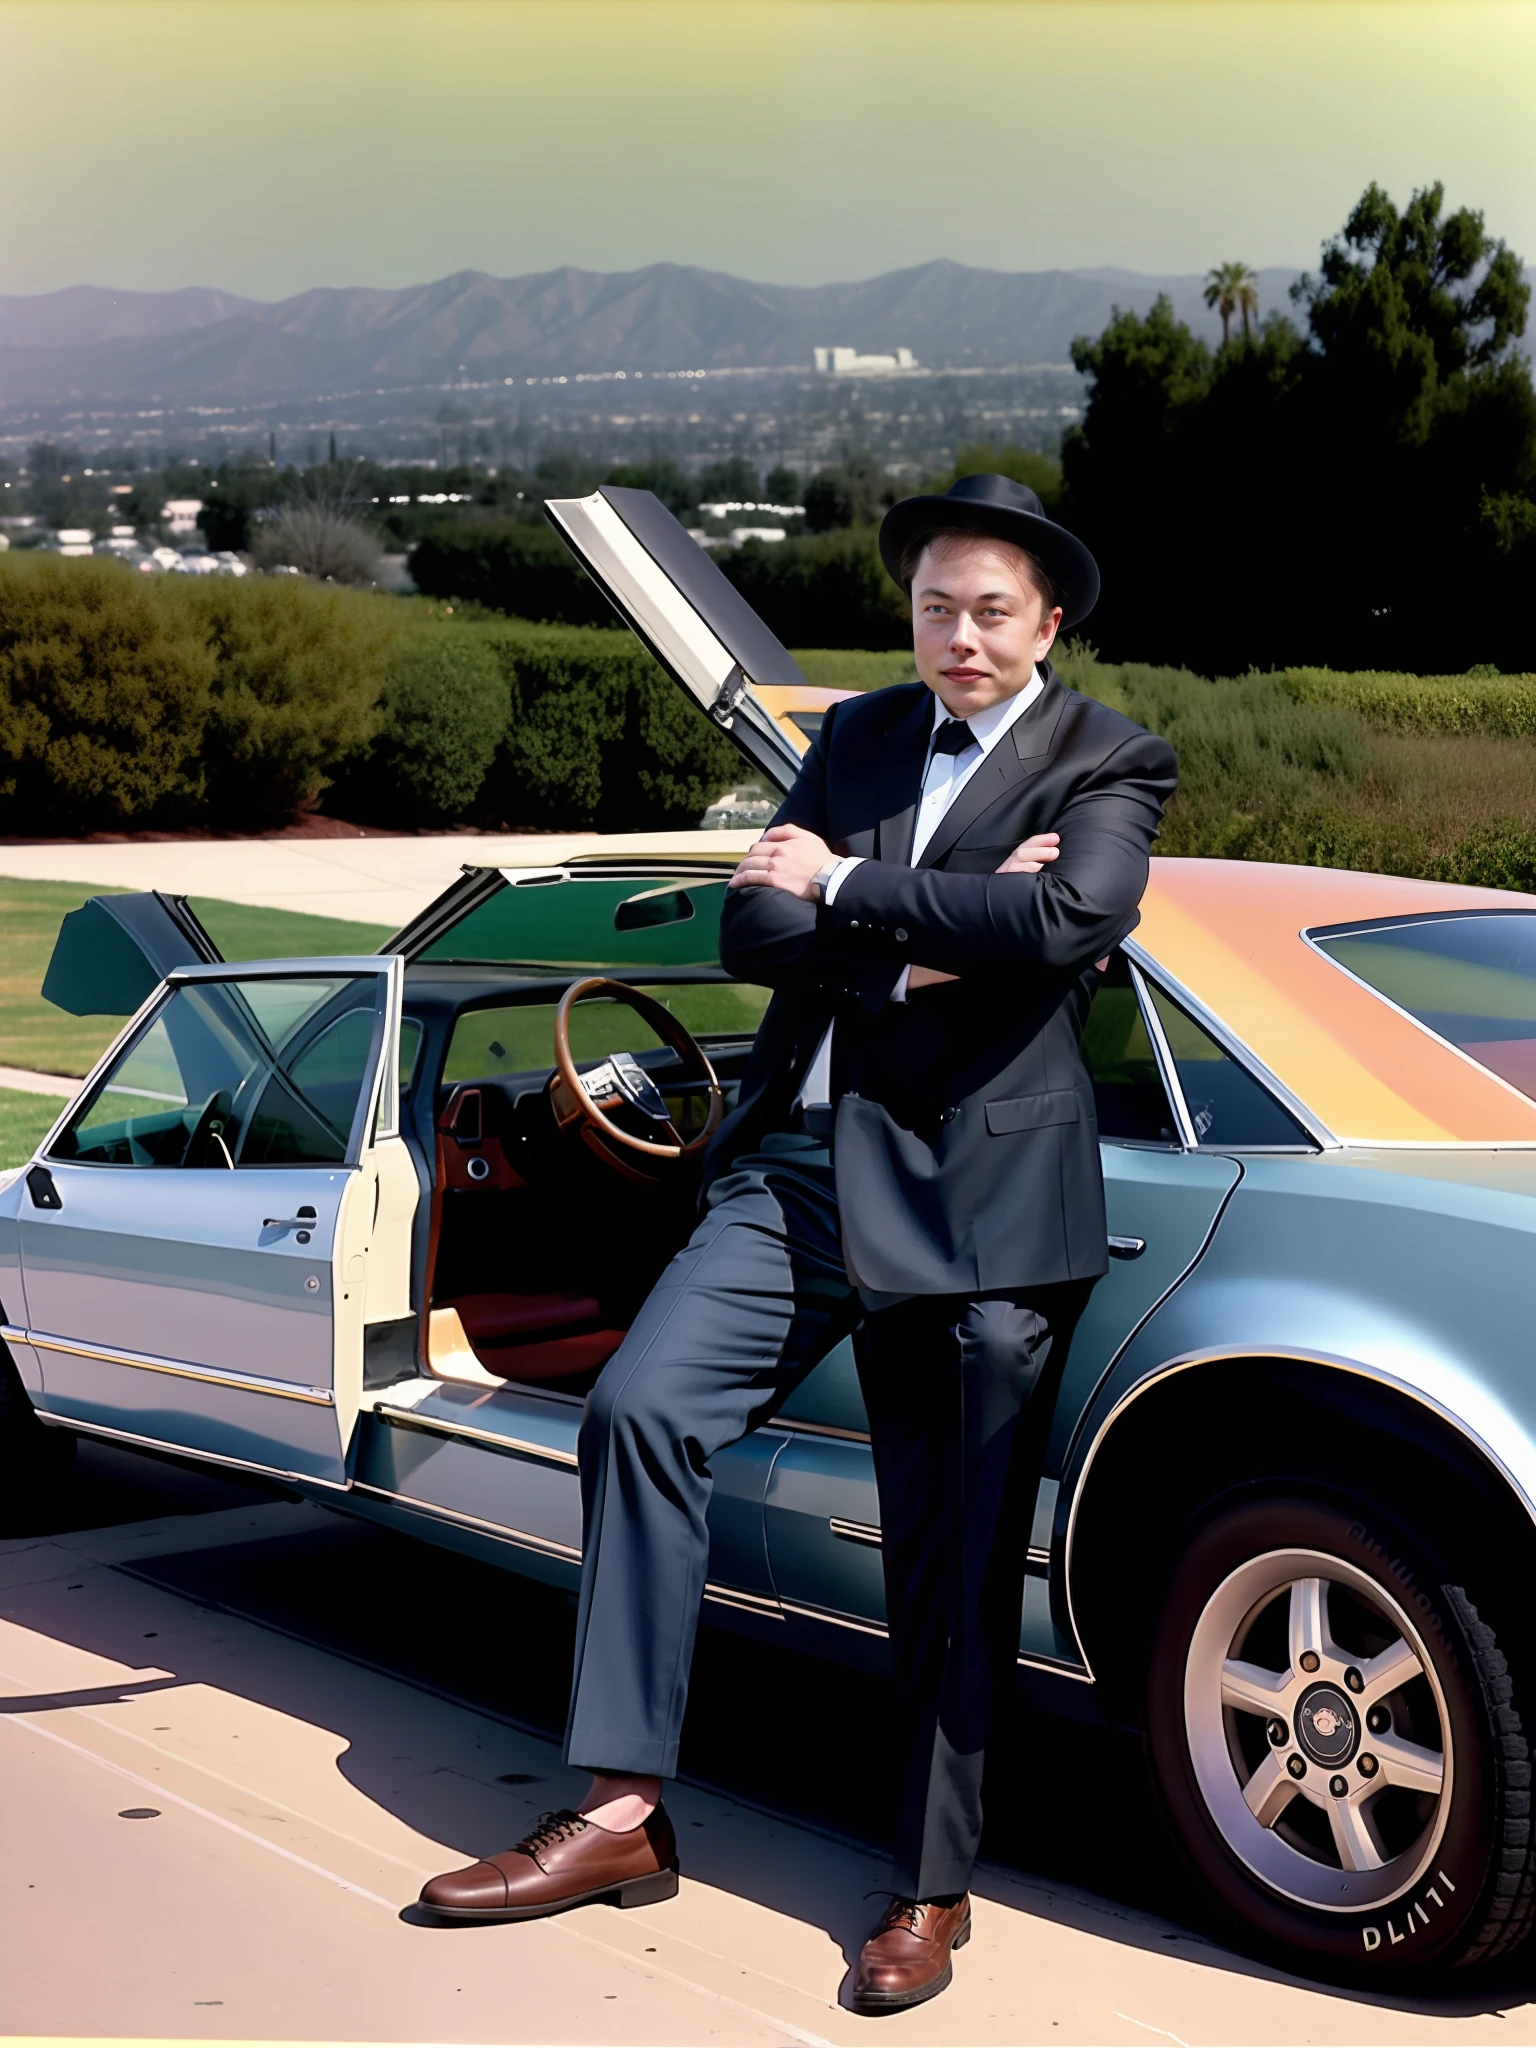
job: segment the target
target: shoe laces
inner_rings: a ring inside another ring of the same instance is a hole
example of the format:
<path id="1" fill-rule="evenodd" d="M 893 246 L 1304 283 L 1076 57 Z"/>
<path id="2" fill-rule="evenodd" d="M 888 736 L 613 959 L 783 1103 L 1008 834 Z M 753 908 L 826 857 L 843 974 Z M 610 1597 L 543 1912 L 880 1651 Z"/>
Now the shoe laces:
<path id="1" fill-rule="evenodd" d="M 889 1902 L 882 1920 L 882 1930 L 892 1930 L 901 1926 L 914 1935 L 918 1935 L 921 1931 L 924 1908 L 921 1902 L 894 1894 L 888 1894 Z"/>
<path id="2" fill-rule="evenodd" d="M 580 1816 L 567 1810 L 546 1812 L 541 1814 L 533 1829 L 517 1843 L 515 1851 L 533 1856 L 540 1850 L 572 1838 L 590 1825 Z"/>

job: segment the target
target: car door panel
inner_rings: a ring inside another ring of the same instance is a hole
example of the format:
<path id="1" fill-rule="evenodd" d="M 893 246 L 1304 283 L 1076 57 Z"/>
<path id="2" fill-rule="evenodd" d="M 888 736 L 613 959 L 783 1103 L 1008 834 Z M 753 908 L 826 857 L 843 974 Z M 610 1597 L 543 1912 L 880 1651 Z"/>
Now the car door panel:
<path id="1" fill-rule="evenodd" d="M 362 1390 L 363 1331 L 371 1315 L 398 1313 L 402 1288 L 382 1272 L 370 1309 L 370 1251 L 381 1215 L 397 1239 L 406 1178 L 395 1158 L 393 1067 L 399 1027 L 400 964 L 394 960 L 277 962 L 255 969 L 202 966 L 172 972 L 169 983 L 80 1098 L 20 1196 L 18 1231 L 27 1328 L 16 1333 L 40 1359 L 40 1406 L 61 1419 L 310 1480 L 341 1484 Z"/>

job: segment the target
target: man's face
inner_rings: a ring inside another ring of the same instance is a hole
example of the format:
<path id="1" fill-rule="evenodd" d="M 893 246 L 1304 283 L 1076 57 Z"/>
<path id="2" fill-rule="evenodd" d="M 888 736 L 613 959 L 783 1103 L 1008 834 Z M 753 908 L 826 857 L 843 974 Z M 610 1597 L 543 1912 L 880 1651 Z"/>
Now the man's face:
<path id="1" fill-rule="evenodd" d="M 914 655 L 919 675 L 955 718 L 967 718 L 1018 694 L 1031 681 L 1035 665 L 1050 649 L 1062 616 L 1059 608 L 1046 610 L 1018 550 L 983 537 L 942 538 L 924 551 L 912 584 Z"/>

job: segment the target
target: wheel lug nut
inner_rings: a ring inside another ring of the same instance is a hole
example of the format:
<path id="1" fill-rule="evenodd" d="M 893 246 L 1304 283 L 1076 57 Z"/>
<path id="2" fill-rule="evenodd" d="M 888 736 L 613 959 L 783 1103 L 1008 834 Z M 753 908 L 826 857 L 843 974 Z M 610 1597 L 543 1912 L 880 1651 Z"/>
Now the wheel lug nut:
<path id="1" fill-rule="evenodd" d="M 1267 1726 L 1267 1735 L 1270 1742 L 1276 1748 L 1284 1747 L 1289 1741 L 1289 1730 L 1284 1720 L 1277 1717 L 1270 1720 Z"/>
<path id="2" fill-rule="evenodd" d="M 1347 1780 L 1342 1775 L 1334 1775 L 1329 1782 L 1329 1788 L 1331 1795 L 1337 1798 L 1346 1797 L 1349 1789 Z"/>
<path id="3" fill-rule="evenodd" d="M 1303 1653 L 1298 1661 L 1303 1672 L 1314 1673 L 1320 1668 L 1320 1658 L 1317 1652 L 1309 1650 Z"/>
<path id="4" fill-rule="evenodd" d="M 1357 1767 L 1361 1775 L 1368 1779 L 1373 1777 L 1377 1774 L 1379 1767 L 1378 1761 L 1374 1755 L 1364 1751 L 1357 1760 Z"/>
<path id="5" fill-rule="evenodd" d="M 1287 1770 L 1294 1779 L 1299 1779 L 1305 1776 L 1307 1767 L 1302 1757 L 1297 1754 L 1292 1754 L 1287 1761 Z"/>
<path id="6" fill-rule="evenodd" d="M 1363 1691 L 1365 1682 L 1362 1674 L 1357 1667 L 1348 1667 L 1345 1673 L 1345 1685 L 1351 1692 L 1358 1693 Z"/>
<path id="7" fill-rule="evenodd" d="M 1388 1731 L 1391 1726 L 1391 1714 L 1384 1706 L 1377 1706 L 1370 1711 L 1367 1717 L 1367 1726 L 1371 1732 L 1378 1735 Z"/>

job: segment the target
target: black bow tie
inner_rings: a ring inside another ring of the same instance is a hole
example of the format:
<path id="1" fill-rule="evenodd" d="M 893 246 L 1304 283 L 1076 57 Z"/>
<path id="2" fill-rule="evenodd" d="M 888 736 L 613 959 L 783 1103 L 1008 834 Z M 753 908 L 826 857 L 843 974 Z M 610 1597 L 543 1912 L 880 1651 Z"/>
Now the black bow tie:
<path id="1" fill-rule="evenodd" d="M 949 718 L 938 728 L 931 741 L 930 760 L 941 755 L 957 756 L 977 742 L 967 721 L 962 719 Z"/>

